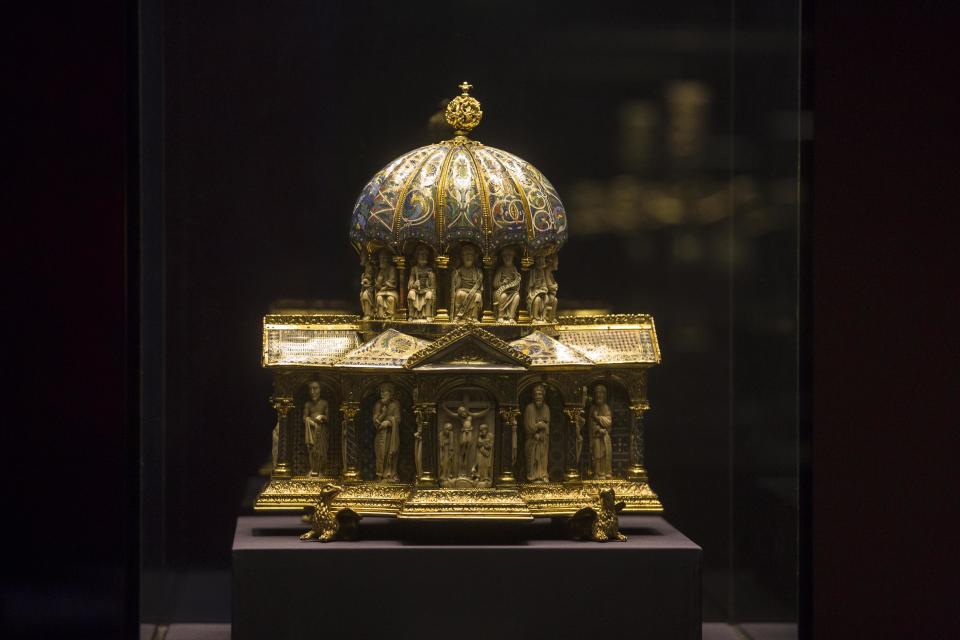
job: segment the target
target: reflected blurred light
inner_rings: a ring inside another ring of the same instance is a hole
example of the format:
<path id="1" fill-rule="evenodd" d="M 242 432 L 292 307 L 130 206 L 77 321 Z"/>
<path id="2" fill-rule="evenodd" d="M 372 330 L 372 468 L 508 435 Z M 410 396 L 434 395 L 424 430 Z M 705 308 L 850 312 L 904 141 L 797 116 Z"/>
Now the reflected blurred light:
<path id="1" fill-rule="evenodd" d="M 646 203 L 651 219 L 665 225 L 673 225 L 681 223 L 684 218 L 685 207 L 683 203 L 680 199 L 662 192 L 652 196 Z"/>
<path id="2" fill-rule="evenodd" d="M 667 133 L 668 149 L 671 157 L 683 164 L 688 165 L 699 159 L 702 153 L 707 123 L 707 115 L 713 98 L 709 89 L 703 82 L 696 80 L 678 80 L 669 83 L 665 92 L 668 112 L 668 129 Z"/>
<path id="3" fill-rule="evenodd" d="M 632 100 L 622 104 L 620 108 L 620 147 L 621 163 L 624 170 L 634 172 L 643 172 L 653 165 L 654 156 L 660 122 L 660 115 L 654 102 L 650 100 Z"/>

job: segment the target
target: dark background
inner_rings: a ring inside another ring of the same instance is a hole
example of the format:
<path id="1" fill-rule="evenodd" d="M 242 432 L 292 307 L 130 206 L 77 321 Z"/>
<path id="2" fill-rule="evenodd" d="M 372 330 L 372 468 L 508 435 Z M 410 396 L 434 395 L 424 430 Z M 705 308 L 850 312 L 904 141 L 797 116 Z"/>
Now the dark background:
<path id="1" fill-rule="evenodd" d="M 456 95 L 458 82 L 469 79 L 486 115 L 473 137 L 528 159 L 549 177 L 564 199 L 572 226 L 560 263 L 561 305 L 581 300 L 612 305 L 615 311 L 652 313 L 657 320 L 664 360 L 651 376 L 647 442 L 648 469 L 671 522 L 704 548 L 704 610 L 706 620 L 790 621 L 796 619 L 798 416 L 797 286 L 799 198 L 806 198 L 806 185 L 798 181 L 798 126 L 809 136 L 809 113 L 798 113 L 800 29 L 798 4 L 690 2 L 577 5 L 501 2 L 438 4 L 346 2 L 200 3 L 171 1 L 153 5 L 145 82 L 155 89 L 143 109 L 158 118 L 145 157 L 158 171 L 145 174 L 144 301 L 159 313 L 147 315 L 147 370 L 159 373 L 147 388 L 145 516 L 151 524 L 143 543 L 148 566 L 164 567 L 186 581 L 190 572 L 228 570 L 231 536 L 247 483 L 268 455 L 272 415 L 269 374 L 259 368 L 261 318 L 275 299 L 342 300 L 354 309 L 359 266 L 347 239 L 350 211 L 365 182 L 381 166 L 411 148 L 438 140 L 425 126 L 441 100 Z"/>
<path id="2" fill-rule="evenodd" d="M 953 17 L 935 2 L 892 9 L 834 2 L 816 9 L 816 216 L 801 292 L 814 332 L 801 331 L 801 347 L 815 344 L 814 357 L 800 369 L 813 372 L 813 399 L 809 407 L 813 409 L 812 476 L 802 472 L 814 508 L 801 531 L 803 595 L 813 579 L 812 599 L 802 598 L 801 615 L 821 637 L 944 637 L 955 620 L 953 579 L 957 432 L 952 399 L 958 385 L 953 314 L 956 269 L 949 212 L 953 209 L 955 114 L 949 99 Z M 132 637 L 137 622 L 138 366 L 136 342 L 126 334 L 137 327 L 139 286 L 125 286 L 124 273 L 137 282 L 138 222 L 138 188 L 139 134 L 126 118 L 136 116 L 136 67 L 128 69 L 131 15 L 120 2 L 64 8 L 33 4 L 10 19 L 12 55 L 3 57 L 8 85 L 16 90 L 6 105 L 15 161 L 6 192 L 14 221 L 3 257 L 9 284 L 8 330 L 13 356 L 4 442 L 8 465 L 1 624 L 5 637 Z M 497 121 L 489 114 L 477 137 L 524 155 L 558 183 L 547 157 L 480 133 Z M 667 392 L 661 373 L 651 390 Z M 660 311 L 665 357 L 670 357 Z M 566 291 L 569 267 L 560 275 Z M 665 494 L 667 477 L 656 485 Z"/>

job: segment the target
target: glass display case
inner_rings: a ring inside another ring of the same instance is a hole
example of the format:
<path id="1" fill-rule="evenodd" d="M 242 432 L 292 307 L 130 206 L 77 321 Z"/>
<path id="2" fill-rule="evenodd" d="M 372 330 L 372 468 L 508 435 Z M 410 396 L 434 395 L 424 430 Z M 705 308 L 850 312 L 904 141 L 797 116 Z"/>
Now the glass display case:
<path id="1" fill-rule="evenodd" d="M 800 3 L 739 2 L 721 5 L 694 0 L 666 5 L 601 4 L 574 6 L 485 2 L 457 6 L 410 3 L 197 3 L 145 0 L 141 17 L 141 130 L 142 454 L 141 618 L 146 630 L 157 625 L 230 623 L 231 542 L 239 515 L 252 515 L 272 469 L 271 436 L 276 421 L 270 372 L 261 366 L 265 314 L 361 314 L 361 268 L 350 238 L 353 205 L 370 176 L 394 157 L 449 136 L 437 123 L 453 88 L 467 77 L 483 104 L 482 142 L 517 153 L 547 175 L 565 207 L 569 235 L 556 274 L 562 290 L 557 313 L 646 313 L 656 318 L 659 364 L 648 373 L 649 408 L 644 410 L 645 466 L 666 520 L 701 547 L 703 637 L 797 637 L 802 478 L 806 463 L 805 397 L 802 392 L 803 236 L 808 214 L 804 164 L 812 134 L 812 115 L 802 106 L 807 50 Z"/>

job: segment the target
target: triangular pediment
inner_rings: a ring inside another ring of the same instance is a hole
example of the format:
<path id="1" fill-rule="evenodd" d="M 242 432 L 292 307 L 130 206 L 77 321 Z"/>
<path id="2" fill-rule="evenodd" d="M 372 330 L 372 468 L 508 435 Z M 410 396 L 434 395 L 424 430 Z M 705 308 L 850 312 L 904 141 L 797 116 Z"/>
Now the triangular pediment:
<path id="1" fill-rule="evenodd" d="M 519 351 L 491 333 L 472 323 L 458 326 L 437 340 L 421 349 L 409 357 L 404 365 L 405 368 L 476 368 L 481 369 L 498 368 L 528 368 L 531 363 L 530 357 Z"/>

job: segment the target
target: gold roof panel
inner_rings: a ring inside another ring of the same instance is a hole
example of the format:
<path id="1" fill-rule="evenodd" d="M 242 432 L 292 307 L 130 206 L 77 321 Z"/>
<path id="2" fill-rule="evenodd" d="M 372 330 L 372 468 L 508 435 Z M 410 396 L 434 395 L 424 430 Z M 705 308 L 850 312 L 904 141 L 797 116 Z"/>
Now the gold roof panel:
<path id="1" fill-rule="evenodd" d="M 393 329 L 388 329 L 371 340 L 359 346 L 346 354 L 336 362 L 336 366 L 348 368 L 401 368 L 411 356 L 430 344 L 429 341 L 417 338 Z"/>
<path id="2" fill-rule="evenodd" d="M 653 328 L 616 328 L 598 329 L 585 327 L 572 330 L 562 331 L 560 335 L 562 343 L 581 353 L 597 364 L 656 364 L 660 361 Z"/>
<path id="3" fill-rule="evenodd" d="M 588 366 L 595 364 L 582 353 L 554 339 L 539 330 L 510 343 L 510 346 L 530 357 L 534 367 L 553 366 Z"/>

